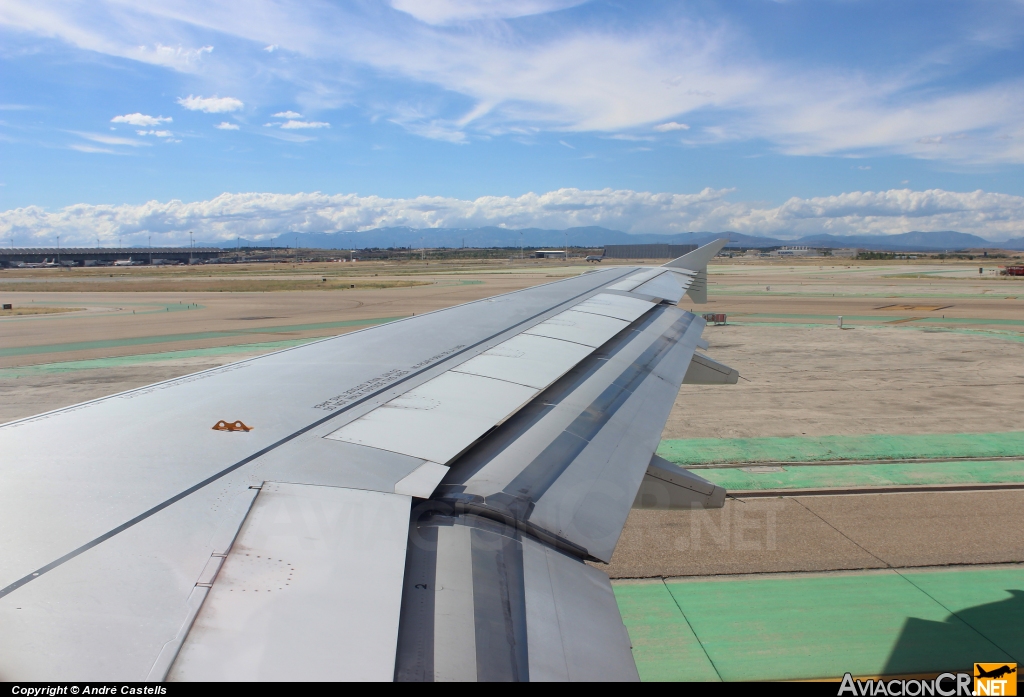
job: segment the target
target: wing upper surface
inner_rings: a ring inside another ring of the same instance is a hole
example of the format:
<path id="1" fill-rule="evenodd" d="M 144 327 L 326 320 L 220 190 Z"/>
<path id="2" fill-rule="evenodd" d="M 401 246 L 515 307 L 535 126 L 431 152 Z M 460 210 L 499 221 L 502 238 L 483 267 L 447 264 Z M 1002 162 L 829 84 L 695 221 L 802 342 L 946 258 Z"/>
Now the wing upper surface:
<path id="1" fill-rule="evenodd" d="M 692 274 L 663 269 L 613 268 L 356 332 L 1 426 L 0 546 L 0 677 L 12 679 L 160 679 L 182 653 L 171 674 L 187 678 L 198 654 L 187 648 L 219 636 L 214 599 L 239 567 L 236 550 L 250 547 L 255 492 L 265 483 L 379 493 L 401 500 L 432 497 L 463 522 L 469 517 L 509 527 L 520 548 L 558 555 L 561 578 L 594 585 L 580 559 L 609 557 L 686 370 L 704 322 L 669 305 L 685 290 Z M 395 537 L 357 507 L 331 524 L 335 540 L 351 539 L 354 529 L 371 545 Z M 211 430 L 220 419 L 243 421 L 255 428 L 246 434 Z M 611 642 L 604 664 L 622 661 L 622 643 Z M 578 677 L 581 658 L 573 658 L 566 674 Z M 394 591 L 387 607 L 397 613 Z M 317 493 L 315 506 L 330 508 Z"/>

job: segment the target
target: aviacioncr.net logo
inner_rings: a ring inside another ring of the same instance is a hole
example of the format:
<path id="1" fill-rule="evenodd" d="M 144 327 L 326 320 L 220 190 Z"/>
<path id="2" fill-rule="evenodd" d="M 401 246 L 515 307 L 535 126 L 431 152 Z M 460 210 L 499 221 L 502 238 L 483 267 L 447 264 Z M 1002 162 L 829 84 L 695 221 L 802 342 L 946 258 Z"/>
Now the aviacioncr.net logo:
<path id="1" fill-rule="evenodd" d="M 893 679 L 870 679 L 866 680 L 854 679 L 850 673 L 845 673 L 838 692 L 838 696 L 849 695 L 857 697 L 874 697 L 882 695 L 890 697 L 971 697 L 975 694 L 972 689 L 972 676 L 967 673 L 943 673 L 931 680 Z"/>

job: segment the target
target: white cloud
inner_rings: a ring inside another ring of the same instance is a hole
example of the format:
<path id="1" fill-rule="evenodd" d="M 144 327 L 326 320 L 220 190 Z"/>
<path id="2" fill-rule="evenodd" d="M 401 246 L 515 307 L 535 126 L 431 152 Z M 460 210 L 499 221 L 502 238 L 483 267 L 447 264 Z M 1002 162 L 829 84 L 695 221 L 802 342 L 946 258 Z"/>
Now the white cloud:
<path id="1" fill-rule="evenodd" d="M 243 14 L 225 0 L 132 4 L 117 0 L 72 4 L 57 0 L 4 0 L 0 24 L 13 31 L 57 38 L 85 50 L 149 62 L 196 74 L 221 90 L 232 90 L 262 69 L 247 51 L 220 52 L 215 63 L 206 42 L 211 35 L 288 51 L 295 60 L 274 67 L 274 76 L 319 105 L 355 104 L 420 136 L 464 143 L 473 137 L 553 131 L 614 133 L 690 122 L 692 145 L 730 140 L 763 141 L 790 155 L 891 154 L 961 163 L 1024 163 L 1024 79 L 976 59 L 1006 62 L 976 38 L 985 35 L 981 11 L 977 25 L 950 27 L 911 58 L 895 57 L 891 61 L 786 59 L 758 54 L 762 28 L 746 24 L 741 12 L 691 10 L 691 3 L 669 3 L 630 15 L 629 21 L 608 21 L 607 11 L 557 13 L 577 0 L 390 0 L 394 11 L 375 3 L 303 3 L 292 0 L 252 0 Z M 427 95 L 419 118 L 406 118 L 401 101 L 409 94 Z M 535 13 L 551 13 L 540 20 L 505 20 Z M 988 29 L 1014 24 L 1006 19 L 989 23 Z M 965 81 L 966 69 L 983 78 Z"/>
<path id="2" fill-rule="evenodd" d="M 654 130 L 660 132 L 667 132 L 681 130 L 689 130 L 690 126 L 686 124 L 672 121 L 671 122 L 663 123 L 654 127 Z"/>
<path id="3" fill-rule="evenodd" d="M 471 20 L 511 18 L 550 12 L 581 4 L 587 0 L 391 0 L 391 5 L 395 8 L 411 15 L 423 22 L 440 25 Z"/>
<path id="4" fill-rule="evenodd" d="M 572 145 L 563 140 L 559 140 L 558 142 L 562 145 L 570 149 L 574 149 L 576 148 Z"/>
<path id="5" fill-rule="evenodd" d="M 242 101 L 231 97 L 219 97 L 215 96 L 206 98 L 189 95 L 189 97 L 181 98 L 177 98 L 177 103 L 191 111 L 200 111 L 208 113 L 222 113 L 236 111 L 241 109 L 245 106 Z"/>
<path id="6" fill-rule="evenodd" d="M 215 128 L 223 130 L 239 130 L 240 127 L 236 124 L 231 123 L 226 121 L 220 123 L 215 126 Z"/>
<path id="7" fill-rule="evenodd" d="M 265 46 L 263 50 L 269 53 L 273 53 L 274 51 L 278 49 L 278 45 L 271 45 Z"/>
<path id="8" fill-rule="evenodd" d="M 297 112 L 291 111 L 290 110 L 276 113 L 272 115 L 273 117 L 287 119 L 297 119 L 302 118 L 302 114 Z"/>
<path id="9" fill-rule="evenodd" d="M 187 48 L 181 45 L 175 46 L 169 46 L 158 42 L 151 46 L 142 45 L 136 48 L 137 55 L 130 56 L 140 60 L 184 71 L 190 72 L 195 69 L 203 55 L 213 53 L 213 46 L 204 46 L 197 48 Z"/>
<path id="10" fill-rule="evenodd" d="M 90 153 L 119 154 L 117 152 L 108 148 L 104 148 L 82 144 L 73 144 L 68 147 L 79 152 Z"/>
<path id="11" fill-rule="evenodd" d="M 168 130 L 137 130 L 136 133 L 141 136 L 151 135 L 162 138 L 172 138 L 174 134 Z"/>
<path id="12" fill-rule="evenodd" d="M 173 117 L 164 117 L 160 116 L 156 117 L 139 113 L 120 115 L 111 119 L 111 123 L 124 123 L 139 127 L 146 127 L 157 126 L 163 123 L 172 123 Z"/>
<path id="13" fill-rule="evenodd" d="M 330 124 L 326 122 L 308 121 L 301 121 L 292 119 L 287 121 L 281 125 L 282 129 L 290 130 L 301 129 L 309 129 L 330 128 Z"/>
<path id="14" fill-rule="evenodd" d="M 633 232 L 733 231 L 790 238 L 808 234 L 896 233 L 914 230 L 960 230 L 996 240 L 1018 235 L 1024 223 L 1024 197 L 980 191 L 969 192 L 893 190 L 874 192 L 851 192 L 828 197 L 792 198 L 778 207 L 729 200 L 730 190 L 705 189 L 695 194 L 657 193 L 607 189 L 599 190 L 560 189 L 541 194 L 530 193 L 520 196 L 486 196 L 471 200 L 429 196 L 402 199 L 348 194 L 224 194 L 206 202 L 152 201 L 139 205 L 73 205 L 53 212 L 34 206 L 0 212 L 0 236 L 46 240 L 55 234 L 79 244 L 91 244 L 97 233 L 103 237 L 166 234 L 168 243 L 187 242 L 189 229 L 206 240 L 265 239 L 287 231 L 323 231 L 362 230 L 385 226 L 406 226 L 420 228 L 485 226 L 560 228 L 593 225 Z"/>
<path id="15" fill-rule="evenodd" d="M 135 147 L 148 146 L 148 143 L 134 139 L 94 133 L 72 131 L 77 135 L 91 141 L 107 145 L 125 145 Z"/>

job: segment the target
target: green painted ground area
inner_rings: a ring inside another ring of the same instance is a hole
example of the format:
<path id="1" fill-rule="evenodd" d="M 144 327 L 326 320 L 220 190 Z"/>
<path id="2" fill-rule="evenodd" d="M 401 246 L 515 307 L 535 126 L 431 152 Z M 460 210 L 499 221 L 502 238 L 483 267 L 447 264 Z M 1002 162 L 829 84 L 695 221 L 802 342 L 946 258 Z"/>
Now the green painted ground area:
<path id="1" fill-rule="evenodd" d="M 51 363 L 29 366 L 0 369 L 0 379 L 13 379 L 65 373 L 94 369 L 114 368 L 199 357 L 215 357 L 270 352 L 308 343 L 319 339 L 295 339 L 272 342 L 241 344 L 230 346 L 105 358 Z"/>
<path id="2" fill-rule="evenodd" d="M 967 461 L 912 463 L 783 466 L 781 472 L 749 472 L 739 468 L 700 469 L 700 476 L 731 491 L 778 489 L 803 489 L 814 488 L 929 485 L 1024 482 L 1024 460 L 1002 461 Z"/>
<path id="3" fill-rule="evenodd" d="M 620 582 L 613 585 L 621 613 L 634 646 L 634 656 L 642 680 L 785 680 L 841 677 L 847 671 L 857 675 L 903 675 L 969 668 L 974 661 L 1024 661 L 1024 567 L 1008 567 L 995 569 L 814 575 L 645 583 Z"/>
<path id="4" fill-rule="evenodd" d="M 752 289 L 746 289 L 741 287 L 736 289 L 716 288 L 715 295 L 749 296 L 821 297 L 852 298 L 905 299 L 913 298 L 918 299 L 969 299 L 982 297 L 987 298 L 1016 298 L 1020 296 L 1024 288 L 1014 287 L 1001 288 L 990 293 L 979 292 L 971 293 L 937 293 L 933 292 L 925 293 L 902 292 L 897 295 L 885 292 L 870 293 L 844 292 L 834 293 L 807 291 L 784 291 L 780 290 L 768 291 Z"/>
<path id="5" fill-rule="evenodd" d="M 9 348 L 0 348 L 0 357 L 7 357 L 110 348 L 147 345 L 185 341 L 212 339 L 303 331 L 309 331 L 381 324 L 404 318 L 402 315 L 397 317 L 369 318 L 356 320 L 309 324 L 290 325 L 239 330 L 216 331 L 109 340 L 91 341 Z"/>
<path id="6" fill-rule="evenodd" d="M 723 439 L 685 439 L 663 440 L 658 450 L 659 456 L 683 466 L 725 463 L 764 462 L 804 462 L 846 460 L 879 460 L 1011 457 L 1024 456 L 1024 431 L 1016 432 L 961 434 L 829 436 L 813 437 Z"/>

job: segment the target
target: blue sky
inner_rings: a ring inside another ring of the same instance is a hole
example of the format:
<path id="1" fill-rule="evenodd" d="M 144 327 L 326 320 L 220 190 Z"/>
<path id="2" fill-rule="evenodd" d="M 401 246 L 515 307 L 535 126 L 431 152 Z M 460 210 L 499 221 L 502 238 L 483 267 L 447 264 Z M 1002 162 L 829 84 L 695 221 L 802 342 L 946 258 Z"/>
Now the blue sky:
<path id="1" fill-rule="evenodd" d="M 241 13 L 237 3 L 183 0 L 161 2 L 6 0 L 0 10 L 0 235 L 20 245 L 51 243 L 51 237 L 101 245 L 119 237 L 180 242 L 191 228 L 206 239 L 265 238 L 290 230 L 327 231 L 403 224 L 417 227 L 494 225 L 561 227 L 596 224 L 634 232 L 729 231 L 786 236 L 953 228 L 998 240 L 1024 233 L 1024 1 L 735 0 L 731 2 L 579 2 L 571 0 L 367 0 L 356 2 L 252 0 Z"/>

